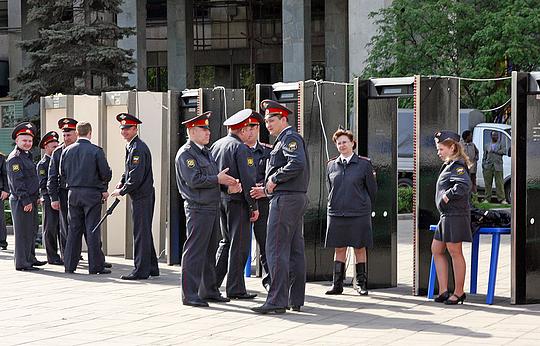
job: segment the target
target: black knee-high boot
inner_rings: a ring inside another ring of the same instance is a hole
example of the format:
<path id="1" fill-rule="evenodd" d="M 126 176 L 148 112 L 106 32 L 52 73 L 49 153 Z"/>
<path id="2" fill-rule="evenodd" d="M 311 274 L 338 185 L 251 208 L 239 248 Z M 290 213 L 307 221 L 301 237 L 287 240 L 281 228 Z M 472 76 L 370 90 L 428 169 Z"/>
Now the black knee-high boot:
<path id="1" fill-rule="evenodd" d="M 342 294 L 343 290 L 343 281 L 345 278 L 345 263 L 337 261 L 334 261 L 333 284 L 332 288 L 324 294 L 331 295 L 337 295 Z"/>
<path id="2" fill-rule="evenodd" d="M 367 278 L 366 263 L 357 263 L 356 266 L 356 288 L 357 292 L 361 295 L 368 295 L 367 282 L 368 282 Z"/>

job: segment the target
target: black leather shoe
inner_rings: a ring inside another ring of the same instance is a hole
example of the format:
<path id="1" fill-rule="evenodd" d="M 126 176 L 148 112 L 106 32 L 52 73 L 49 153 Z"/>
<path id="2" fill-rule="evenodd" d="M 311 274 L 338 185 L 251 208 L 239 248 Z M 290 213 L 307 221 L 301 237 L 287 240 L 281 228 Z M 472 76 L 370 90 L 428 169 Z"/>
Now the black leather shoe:
<path id="1" fill-rule="evenodd" d="M 33 263 L 33 266 L 43 266 L 48 263 L 47 262 L 47 261 L 37 261 Z"/>
<path id="2" fill-rule="evenodd" d="M 107 269 L 103 269 L 100 271 L 90 271 L 89 274 L 110 274 L 111 272 L 112 271 Z"/>
<path id="3" fill-rule="evenodd" d="M 258 296 L 256 295 L 258 294 L 247 293 L 246 291 L 246 293 L 238 295 L 228 295 L 228 298 L 233 299 L 242 300 L 253 299 Z"/>
<path id="4" fill-rule="evenodd" d="M 274 313 L 278 314 L 282 314 L 286 312 L 286 308 L 284 307 L 279 307 L 267 305 L 261 305 L 263 306 L 255 307 L 254 307 L 250 309 L 256 313 L 263 314 Z"/>
<path id="5" fill-rule="evenodd" d="M 104 268 L 112 268 L 112 264 L 108 262 L 104 262 Z"/>
<path id="6" fill-rule="evenodd" d="M 446 300 L 444 302 L 445 305 L 456 305 L 464 302 L 466 298 L 466 294 L 464 292 L 462 296 L 458 296 L 454 294 L 450 297 L 455 297 L 456 299 L 457 300 L 452 300 L 449 298 Z"/>
<path id="7" fill-rule="evenodd" d="M 119 278 L 121 279 L 124 280 L 145 280 L 148 278 L 146 277 L 142 277 L 132 274 L 128 274 L 130 275 L 123 275 Z"/>
<path id="8" fill-rule="evenodd" d="M 296 312 L 300 312 L 301 310 L 301 306 L 299 305 L 289 305 L 291 306 L 287 306 L 287 310 L 291 310 Z"/>
<path id="9" fill-rule="evenodd" d="M 198 299 L 193 299 L 195 300 L 184 300 L 182 301 L 183 305 L 185 305 L 195 307 L 209 307 L 209 304 L 206 302 L 202 300 Z"/>
<path id="10" fill-rule="evenodd" d="M 7 245 L 1 245 L 0 248 L 2 250 L 7 250 Z"/>
<path id="11" fill-rule="evenodd" d="M 16 268 L 17 271 L 38 271 L 41 269 L 33 267 L 31 266 L 32 267 L 20 268 Z"/>
<path id="12" fill-rule="evenodd" d="M 263 285 L 267 293 L 268 291 L 269 293 L 270 287 L 270 283 L 264 283 Z"/>
<path id="13" fill-rule="evenodd" d="M 230 299 L 226 297 L 224 297 L 220 295 L 221 296 L 210 297 L 206 297 L 202 298 L 203 301 L 208 302 L 212 302 L 221 303 L 230 302 Z"/>
<path id="14" fill-rule="evenodd" d="M 51 265 L 64 265 L 64 262 L 61 260 L 57 260 L 52 262 L 47 262 Z"/>
<path id="15" fill-rule="evenodd" d="M 435 297 L 434 301 L 439 303 L 443 303 L 451 296 L 449 292 L 447 291 L 445 291 L 436 298 Z"/>
<path id="16" fill-rule="evenodd" d="M 75 270 L 69 270 L 65 269 L 65 273 L 71 274 L 75 273 Z"/>
<path id="17" fill-rule="evenodd" d="M 160 276 L 160 275 L 159 271 L 155 272 L 150 272 L 150 276 L 155 277 Z"/>

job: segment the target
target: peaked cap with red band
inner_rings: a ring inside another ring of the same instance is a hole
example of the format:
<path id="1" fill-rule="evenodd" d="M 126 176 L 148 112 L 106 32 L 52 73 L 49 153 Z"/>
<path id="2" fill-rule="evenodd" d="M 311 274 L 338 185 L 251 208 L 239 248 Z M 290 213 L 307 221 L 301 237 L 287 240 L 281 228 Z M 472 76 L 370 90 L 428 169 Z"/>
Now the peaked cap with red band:
<path id="1" fill-rule="evenodd" d="M 228 127 L 233 130 L 241 129 L 241 128 L 252 125 L 260 125 L 260 118 L 259 114 L 251 109 L 245 109 L 233 114 L 230 118 L 226 119 L 223 125 Z"/>
<path id="2" fill-rule="evenodd" d="M 59 135 L 58 133 L 54 131 L 50 131 L 44 135 L 39 143 L 39 147 L 42 149 L 49 143 L 54 141 L 59 142 Z"/>
<path id="3" fill-rule="evenodd" d="M 12 132 L 12 139 L 15 140 L 18 136 L 23 135 L 29 135 L 33 137 L 35 137 L 35 136 L 37 132 L 37 128 L 30 122 L 23 122 L 18 124 L 17 124 L 13 131 Z"/>
<path id="4" fill-rule="evenodd" d="M 76 126 L 78 122 L 78 121 L 72 118 L 61 118 L 58 122 L 58 128 L 64 132 L 72 131 L 76 130 Z"/>
<path id="5" fill-rule="evenodd" d="M 212 114 L 212 112 L 210 111 L 206 111 L 208 112 L 203 113 L 181 123 L 187 128 L 200 127 L 208 129 L 209 127 L 209 120 L 208 120 Z"/>
<path id="6" fill-rule="evenodd" d="M 126 113 L 121 113 L 116 116 L 116 120 L 121 123 L 120 124 L 120 129 L 127 128 L 133 126 L 137 126 L 137 125 L 142 123 L 143 122 L 136 117 L 130 114 Z"/>
<path id="7" fill-rule="evenodd" d="M 287 117 L 288 115 L 292 114 L 292 111 L 278 102 L 273 100 L 266 99 L 266 100 L 261 101 L 260 105 L 261 113 L 264 114 L 265 118 L 267 118 L 273 116 L 279 115 Z"/>

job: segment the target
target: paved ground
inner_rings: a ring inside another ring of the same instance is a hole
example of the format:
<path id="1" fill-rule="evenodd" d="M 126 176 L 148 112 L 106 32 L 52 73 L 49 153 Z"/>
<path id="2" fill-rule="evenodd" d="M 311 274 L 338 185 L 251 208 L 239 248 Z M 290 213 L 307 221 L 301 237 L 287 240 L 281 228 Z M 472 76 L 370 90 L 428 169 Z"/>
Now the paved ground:
<path id="1" fill-rule="evenodd" d="M 515 306 L 509 305 L 510 279 L 509 264 L 510 256 L 509 239 L 504 240 L 501 253 L 495 306 L 486 306 L 482 294 L 468 297 L 465 306 L 449 307 L 411 295 L 412 270 L 411 221 L 399 221 L 399 284 L 398 288 L 370 291 L 369 297 L 359 297 L 348 287 L 345 295 L 333 297 L 323 295 L 330 283 L 308 283 L 307 288 L 307 303 L 302 312 L 271 316 L 254 315 L 249 308 L 264 301 L 265 294 L 258 278 L 249 278 L 247 282 L 250 290 L 260 293 L 255 302 L 233 302 L 225 304 L 214 304 L 207 309 L 185 307 L 180 304 L 179 268 L 161 264 L 161 277 L 139 282 L 123 282 L 117 278 L 131 269 L 131 262 L 114 256 L 107 259 L 114 264 L 113 275 L 87 275 L 84 268 L 79 269 L 80 274 L 70 275 L 63 274 L 63 268 L 48 266 L 38 273 L 15 272 L 12 261 L 12 236 L 8 250 L 0 253 L 0 344 L 71 345 L 87 344 L 118 345 L 239 344 L 288 344 L 339 345 L 424 344 L 436 345 L 443 344 L 507 344 L 540 345 L 540 305 Z M 490 242 L 486 239 L 482 244 L 479 283 L 479 292 L 485 294 Z"/>

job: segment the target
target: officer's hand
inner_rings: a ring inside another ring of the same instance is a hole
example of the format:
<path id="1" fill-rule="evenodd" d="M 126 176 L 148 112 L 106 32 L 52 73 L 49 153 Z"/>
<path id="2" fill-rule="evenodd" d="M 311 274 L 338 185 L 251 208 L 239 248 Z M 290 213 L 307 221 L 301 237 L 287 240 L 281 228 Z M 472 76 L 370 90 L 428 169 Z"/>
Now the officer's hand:
<path id="1" fill-rule="evenodd" d="M 33 204 L 31 203 L 29 204 L 24 206 L 23 210 L 25 211 L 23 212 L 31 212 L 33 209 Z"/>
<path id="2" fill-rule="evenodd" d="M 120 181 L 115 187 L 115 189 L 121 189 L 123 185 Z M 113 197 L 112 194 L 111 197 Z"/>
<path id="3" fill-rule="evenodd" d="M 0 195 L 0 199 L 3 200 L 7 199 L 9 197 L 9 193 L 5 191 L 2 191 Z"/>
<path id="4" fill-rule="evenodd" d="M 252 211 L 250 217 L 250 222 L 254 222 L 257 221 L 257 220 L 259 216 L 259 212 L 258 210 L 256 211 Z"/>
<path id="5" fill-rule="evenodd" d="M 42 205 L 44 201 L 44 199 L 42 198 L 38 198 L 37 201 L 37 205 Z"/>
<path id="6" fill-rule="evenodd" d="M 254 186 L 256 187 L 252 187 L 250 191 L 250 196 L 255 199 L 258 199 L 266 197 L 266 194 L 264 190 L 264 187 L 260 186 L 262 187 Z"/>
<path id="7" fill-rule="evenodd" d="M 449 201 L 449 199 L 445 193 L 442 198 L 445 203 L 448 203 Z"/>
<path id="8" fill-rule="evenodd" d="M 278 185 L 276 184 L 270 179 L 269 179 L 266 185 L 266 189 L 268 193 L 272 193 L 274 190 L 274 188 Z"/>
<path id="9" fill-rule="evenodd" d="M 109 193 L 107 192 L 102 192 L 102 201 L 105 202 L 106 202 L 109 196 Z"/>
<path id="10" fill-rule="evenodd" d="M 228 189 L 228 193 L 231 194 L 238 193 L 242 192 L 242 187 L 240 183 L 238 182 L 237 184 L 233 186 L 229 186 Z"/>
<path id="11" fill-rule="evenodd" d="M 117 184 L 117 188 L 114 190 L 110 196 L 112 197 L 116 197 L 120 196 L 121 189 L 119 187 L 118 189 L 118 185 Z"/>
<path id="12" fill-rule="evenodd" d="M 233 186 L 237 184 L 238 183 L 236 179 L 226 174 L 229 170 L 229 168 L 226 168 L 217 174 L 218 182 L 220 184 L 229 186 Z"/>
<path id="13" fill-rule="evenodd" d="M 57 210 L 57 211 L 60 210 L 60 205 L 59 201 L 52 201 L 51 204 L 52 209 Z"/>

